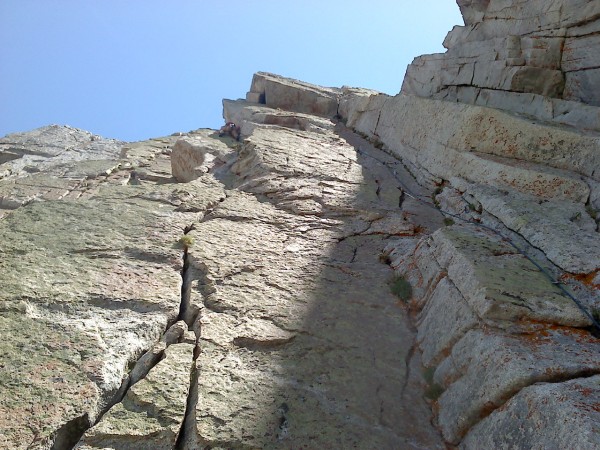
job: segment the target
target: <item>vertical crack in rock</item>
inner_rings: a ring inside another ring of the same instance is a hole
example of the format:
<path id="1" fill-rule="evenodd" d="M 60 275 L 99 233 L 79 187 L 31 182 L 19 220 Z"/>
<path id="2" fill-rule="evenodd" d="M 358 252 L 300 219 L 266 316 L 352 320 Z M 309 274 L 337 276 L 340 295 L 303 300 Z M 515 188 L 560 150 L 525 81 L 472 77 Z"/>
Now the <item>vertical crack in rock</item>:
<path id="1" fill-rule="evenodd" d="M 184 415 L 174 448 L 176 450 L 180 450 L 198 448 L 195 438 L 196 405 L 198 400 L 198 371 L 196 360 L 199 354 L 199 348 L 200 330 L 194 330 L 196 337 L 196 341 L 193 356 L 193 363 L 190 373 L 190 377 L 186 407 Z M 181 293 L 181 300 L 178 319 L 184 321 L 190 330 L 193 329 L 200 312 L 191 306 L 191 296 L 192 282 L 194 278 L 192 269 L 190 271 L 190 263 L 189 246 L 184 246 L 183 261 L 181 273 L 182 280 Z M 184 235 L 186 235 L 195 228 L 193 224 L 184 228 Z"/>
<path id="2" fill-rule="evenodd" d="M 185 415 L 180 429 L 174 449 L 177 450 L 191 450 L 199 448 L 197 440 L 197 436 L 195 428 L 196 420 L 196 407 L 198 400 L 198 391 L 199 369 L 196 362 L 197 357 L 199 353 L 198 349 L 199 343 L 197 343 L 194 353 L 194 363 L 193 363 L 190 375 L 190 383 L 186 405 Z"/>
<path id="3" fill-rule="evenodd" d="M 73 449 L 83 437 L 88 430 L 100 422 L 105 414 L 114 406 L 123 400 L 132 386 L 144 378 L 164 357 L 166 348 L 170 345 L 180 341 L 185 331 L 183 326 L 177 326 L 177 323 L 173 324 L 169 323 L 159 342 L 141 356 L 130 371 L 124 378 L 121 386 L 113 396 L 102 409 L 98 415 L 94 423 L 90 422 L 87 414 L 73 419 L 65 424 L 57 430 L 51 450 L 56 450 Z"/>
<path id="4" fill-rule="evenodd" d="M 181 275 L 182 279 L 181 292 L 181 298 L 178 317 L 175 321 L 169 323 L 159 342 L 143 354 L 135 363 L 130 371 L 123 380 L 121 386 L 100 412 L 94 423 L 90 422 L 87 414 L 77 417 L 66 423 L 58 429 L 55 435 L 52 450 L 73 449 L 78 443 L 88 430 L 100 422 L 105 414 L 114 406 L 123 401 L 129 390 L 136 383 L 145 378 L 148 374 L 165 356 L 165 350 L 168 346 L 181 340 L 187 328 L 191 328 L 197 315 L 190 306 L 192 276 L 189 267 L 188 245 L 184 247 Z M 195 415 L 195 404 L 197 400 L 197 376 L 195 362 L 192 370 L 185 417 Z M 183 436 L 185 433 L 184 426 L 187 420 L 183 420 L 178 441 L 184 442 Z M 184 235 L 195 229 L 193 224 L 184 228 Z M 177 326 L 177 321 L 185 322 L 185 326 Z M 198 352 L 194 351 L 194 360 Z"/>
<path id="5" fill-rule="evenodd" d="M 190 264 L 190 259 L 189 250 L 192 244 L 184 244 L 184 250 L 182 260 L 181 279 L 182 277 L 180 306 L 179 310 L 178 319 L 185 322 L 190 330 L 191 330 L 199 313 L 199 309 L 196 305 L 192 304 L 191 295 L 192 284 L 193 280 L 198 279 L 198 272 L 192 268 Z M 184 237 L 191 231 L 195 229 L 195 225 L 193 224 L 184 227 Z M 205 215 L 205 217 L 213 211 L 212 207 Z"/>
<path id="6" fill-rule="evenodd" d="M 54 438 L 54 442 L 50 450 L 57 450 L 72 449 L 76 445 L 83 435 L 91 425 L 87 414 L 84 414 L 69 421 L 59 428 L 56 433 Z"/>
<path id="7" fill-rule="evenodd" d="M 189 327 L 191 324 L 189 316 L 191 292 L 191 274 L 189 270 L 189 264 L 188 247 L 186 246 L 183 253 L 183 262 L 181 272 L 182 283 L 181 286 L 181 300 L 179 309 L 178 320 L 184 320 Z"/>

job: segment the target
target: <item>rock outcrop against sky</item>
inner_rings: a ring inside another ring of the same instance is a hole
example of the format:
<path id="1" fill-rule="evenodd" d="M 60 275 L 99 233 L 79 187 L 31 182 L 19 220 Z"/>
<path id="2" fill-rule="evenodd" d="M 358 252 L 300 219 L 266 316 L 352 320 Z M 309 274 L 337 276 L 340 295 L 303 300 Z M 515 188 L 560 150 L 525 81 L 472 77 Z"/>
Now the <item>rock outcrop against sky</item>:
<path id="1" fill-rule="evenodd" d="M 600 26 L 597 1 L 459 1 L 467 26 L 455 28 L 446 39 L 448 53 L 417 58 L 408 70 L 401 93 L 394 97 L 359 88 L 325 88 L 267 73 L 255 73 L 246 100 L 223 100 L 224 120 L 240 126 L 240 141 L 205 128 L 135 143 L 120 142 L 57 124 L 0 138 L 0 449 L 407 448 L 598 448 L 600 444 L 600 329 L 600 242 L 598 228 L 600 204 L 600 110 L 593 85 L 600 85 L 593 42 Z"/>

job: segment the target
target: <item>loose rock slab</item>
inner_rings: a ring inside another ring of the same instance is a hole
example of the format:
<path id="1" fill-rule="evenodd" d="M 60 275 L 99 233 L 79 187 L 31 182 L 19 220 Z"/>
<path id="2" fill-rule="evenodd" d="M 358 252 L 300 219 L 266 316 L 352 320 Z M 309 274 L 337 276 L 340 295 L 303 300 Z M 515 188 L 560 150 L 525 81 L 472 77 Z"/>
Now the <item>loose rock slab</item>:
<path id="1" fill-rule="evenodd" d="M 112 448 L 138 450 L 169 450 L 174 448 L 182 426 L 185 414 L 193 362 L 192 358 L 194 345 L 181 343 L 169 346 L 165 351 L 165 357 L 150 372 L 145 378 L 131 387 L 122 401 L 114 406 L 102 417 L 101 421 L 87 432 L 75 448 L 81 450 Z"/>

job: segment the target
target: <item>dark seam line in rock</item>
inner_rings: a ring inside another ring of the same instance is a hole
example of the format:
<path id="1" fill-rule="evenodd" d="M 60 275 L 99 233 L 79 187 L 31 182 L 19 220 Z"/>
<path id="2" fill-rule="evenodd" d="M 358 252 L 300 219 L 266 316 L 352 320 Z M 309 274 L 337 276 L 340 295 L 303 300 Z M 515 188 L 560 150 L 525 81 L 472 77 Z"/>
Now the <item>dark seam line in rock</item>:
<path id="1" fill-rule="evenodd" d="M 72 419 L 61 426 L 56 432 L 51 450 L 59 450 L 72 449 L 79 441 L 83 435 L 91 426 L 86 412 L 85 414 Z"/>
<path id="2" fill-rule="evenodd" d="M 131 386 L 145 377 L 149 372 L 164 357 L 164 351 L 157 354 L 148 369 L 136 380 L 131 379 L 131 375 L 135 370 L 139 361 L 143 359 L 152 348 L 150 348 L 140 356 L 133 367 L 124 379 L 120 387 L 99 414 L 95 422 L 91 424 L 87 419 L 87 413 L 64 424 L 57 430 L 51 450 L 56 450 L 73 449 L 81 439 L 87 430 L 91 428 L 101 421 L 102 417 L 115 405 L 123 400 Z M 181 296 L 181 301 L 179 310 L 179 314 L 176 320 L 168 323 L 166 327 L 165 332 L 178 320 L 183 320 L 189 308 L 190 296 L 190 288 L 191 282 L 187 276 L 189 267 L 188 252 L 188 248 L 184 247 L 183 266 L 181 272 L 182 279 Z M 194 228 L 194 225 L 186 226 L 183 233 L 186 234 Z M 190 392 L 193 386 L 194 385 L 190 385 Z"/>
<path id="3" fill-rule="evenodd" d="M 180 427 L 174 447 L 174 450 L 186 450 L 190 448 L 188 444 L 192 438 L 191 434 L 195 433 L 194 426 L 196 422 L 196 407 L 198 399 L 198 392 L 199 370 L 196 363 L 196 360 L 199 353 L 195 347 L 193 358 L 194 361 L 190 373 L 190 383 L 186 403 L 186 407 L 183 420 Z M 195 346 L 199 346 L 199 342 Z"/>
<path id="4" fill-rule="evenodd" d="M 533 264 L 551 283 L 563 292 L 568 298 L 572 300 L 581 312 L 590 319 L 593 328 L 596 328 L 598 333 L 600 333 L 600 324 L 588 310 L 584 307 L 582 303 L 567 290 L 560 281 L 557 280 L 549 273 L 536 261 L 509 238 L 493 228 L 489 226 L 467 219 L 455 214 L 444 211 L 429 202 L 423 200 L 414 195 L 410 191 L 399 178 L 395 169 L 389 168 L 387 163 L 382 161 L 376 157 L 369 154 L 357 147 L 357 152 L 362 155 L 367 156 L 375 160 L 390 170 L 400 185 L 402 190 L 410 197 L 424 205 L 442 212 L 444 214 L 452 217 L 465 223 L 480 227 L 490 231 L 499 237 L 510 245 Z"/>
<path id="5" fill-rule="evenodd" d="M 182 281 L 180 294 L 181 298 L 179 307 L 179 311 L 177 320 L 185 320 L 186 314 L 189 308 L 190 304 L 190 298 L 191 282 L 189 279 L 189 263 L 188 248 L 189 247 L 185 246 L 182 259 L 183 259 L 181 274 Z"/>
<path id="6" fill-rule="evenodd" d="M 546 378 L 540 377 L 538 379 L 532 380 L 526 385 L 516 389 L 514 392 L 509 393 L 506 399 L 492 409 L 490 410 L 486 410 L 486 413 L 478 416 L 476 421 L 468 427 L 468 428 L 457 444 L 458 447 L 466 435 L 481 422 L 498 410 L 502 408 L 515 397 L 521 393 L 525 389 L 539 383 L 558 384 L 570 381 L 572 380 L 589 378 L 596 375 L 600 374 L 599 370 L 585 369 L 572 374 L 555 376 Z"/>

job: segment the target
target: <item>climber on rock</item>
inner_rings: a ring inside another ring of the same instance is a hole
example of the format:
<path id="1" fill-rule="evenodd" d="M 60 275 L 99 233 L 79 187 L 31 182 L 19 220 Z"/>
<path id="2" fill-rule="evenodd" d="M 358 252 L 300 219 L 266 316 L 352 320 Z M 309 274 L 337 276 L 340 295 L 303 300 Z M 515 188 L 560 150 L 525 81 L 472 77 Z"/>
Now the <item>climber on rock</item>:
<path id="1" fill-rule="evenodd" d="M 219 137 L 223 137 L 226 133 L 227 134 L 233 138 L 238 141 L 240 140 L 241 132 L 240 127 L 235 124 L 236 123 L 231 122 L 227 122 L 219 131 Z"/>

